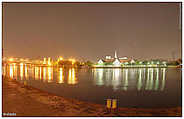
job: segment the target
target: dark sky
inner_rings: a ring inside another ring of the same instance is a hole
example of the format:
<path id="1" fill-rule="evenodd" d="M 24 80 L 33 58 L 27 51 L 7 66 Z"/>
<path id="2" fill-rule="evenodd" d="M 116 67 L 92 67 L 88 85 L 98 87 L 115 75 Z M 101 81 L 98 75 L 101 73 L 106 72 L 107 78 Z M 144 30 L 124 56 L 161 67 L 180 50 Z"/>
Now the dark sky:
<path id="1" fill-rule="evenodd" d="M 93 60 L 97 60 L 97 58 L 103 57 L 106 55 L 114 55 L 114 51 L 117 50 L 119 57 L 124 56 L 143 59 L 144 58 L 148 59 L 155 58 L 181 58 L 181 45 L 180 12 L 180 3 L 3 3 L 3 50 L 4 56 L 24 57 L 35 58 L 46 56 L 55 57 L 60 55 L 66 58 L 72 57 L 77 58 L 83 58 Z"/>

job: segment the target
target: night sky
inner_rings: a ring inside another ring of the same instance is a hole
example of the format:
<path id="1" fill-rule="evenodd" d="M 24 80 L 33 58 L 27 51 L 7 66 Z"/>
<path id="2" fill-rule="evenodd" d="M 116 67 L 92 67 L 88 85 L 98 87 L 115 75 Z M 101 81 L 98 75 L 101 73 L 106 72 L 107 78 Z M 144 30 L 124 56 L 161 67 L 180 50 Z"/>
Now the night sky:
<path id="1" fill-rule="evenodd" d="M 8 57 L 24 57 L 33 58 L 50 57 L 54 58 L 58 56 L 62 56 L 65 58 L 69 58 L 88 59 L 94 61 L 106 55 L 110 55 L 114 56 L 114 52 L 116 49 L 119 57 L 127 56 L 132 58 L 141 59 L 161 58 L 166 59 L 181 58 L 181 38 L 180 3 L 3 3 L 3 56 Z"/>

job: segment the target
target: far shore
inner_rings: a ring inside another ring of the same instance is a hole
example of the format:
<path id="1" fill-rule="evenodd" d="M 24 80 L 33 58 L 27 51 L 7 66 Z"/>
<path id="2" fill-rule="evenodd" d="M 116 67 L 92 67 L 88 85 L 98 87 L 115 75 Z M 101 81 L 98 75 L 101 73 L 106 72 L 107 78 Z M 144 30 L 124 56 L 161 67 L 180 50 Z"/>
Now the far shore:
<path id="1" fill-rule="evenodd" d="M 122 107 L 115 110 L 110 111 L 106 109 L 105 105 L 96 104 L 77 100 L 54 95 L 26 85 L 20 83 L 15 80 L 13 80 L 3 77 L 2 82 L 3 89 L 2 98 L 2 110 L 3 114 L 10 113 L 15 113 L 17 117 L 18 116 L 75 116 L 79 117 L 80 116 L 98 116 L 96 117 L 105 116 L 126 116 L 124 117 L 131 116 L 173 116 L 180 117 L 181 115 L 181 107 L 165 108 L 128 108 Z M 4 118 L 7 115 L 3 115 Z"/>

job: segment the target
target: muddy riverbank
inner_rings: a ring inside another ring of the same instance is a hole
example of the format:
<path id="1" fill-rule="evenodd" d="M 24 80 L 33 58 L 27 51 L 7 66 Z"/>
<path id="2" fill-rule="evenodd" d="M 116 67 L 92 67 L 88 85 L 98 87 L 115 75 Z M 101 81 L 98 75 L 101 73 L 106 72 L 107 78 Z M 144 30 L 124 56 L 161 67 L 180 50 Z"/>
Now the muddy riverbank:
<path id="1" fill-rule="evenodd" d="M 2 111 L 5 115 L 2 116 L 6 116 L 7 113 L 13 113 L 17 115 L 15 116 L 181 116 L 181 107 L 169 108 L 156 109 L 132 108 L 118 108 L 118 110 L 111 112 L 108 111 L 104 105 L 102 105 L 91 103 L 80 101 L 73 99 L 66 98 L 54 95 L 26 85 L 22 84 L 19 83 L 14 80 L 6 79 L 8 78 L 3 78 L 2 85 L 2 96 L 3 94 L 2 100 L 3 98 L 2 107 L 3 105 Z"/>

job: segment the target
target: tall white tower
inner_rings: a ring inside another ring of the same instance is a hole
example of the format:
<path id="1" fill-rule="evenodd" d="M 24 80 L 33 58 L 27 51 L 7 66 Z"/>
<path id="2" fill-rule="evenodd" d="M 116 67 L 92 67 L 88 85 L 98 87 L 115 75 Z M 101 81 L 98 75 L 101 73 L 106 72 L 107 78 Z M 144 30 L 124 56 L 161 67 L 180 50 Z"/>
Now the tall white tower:
<path id="1" fill-rule="evenodd" d="M 115 59 L 117 59 L 117 54 L 115 50 Z"/>

